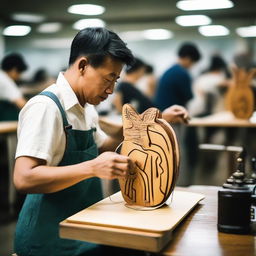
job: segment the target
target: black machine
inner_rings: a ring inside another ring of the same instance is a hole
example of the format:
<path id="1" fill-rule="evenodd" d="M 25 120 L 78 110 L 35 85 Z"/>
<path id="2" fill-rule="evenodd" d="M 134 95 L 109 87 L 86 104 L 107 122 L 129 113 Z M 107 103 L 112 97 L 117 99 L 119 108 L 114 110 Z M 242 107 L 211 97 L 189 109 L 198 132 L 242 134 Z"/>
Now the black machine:
<path id="1" fill-rule="evenodd" d="M 249 176 L 246 177 L 245 172 L 245 161 L 244 163 L 245 154 L 243 151 L 237 159 L 237 169 L 227 180 L 223 185 L 222 189 L 218 191 L 218 222 L 217 227 L 220 232 L 240 234 L 244 234 L 255 233 L 256 213 L 256 158 L 251 158 L 252 169 Z"/>

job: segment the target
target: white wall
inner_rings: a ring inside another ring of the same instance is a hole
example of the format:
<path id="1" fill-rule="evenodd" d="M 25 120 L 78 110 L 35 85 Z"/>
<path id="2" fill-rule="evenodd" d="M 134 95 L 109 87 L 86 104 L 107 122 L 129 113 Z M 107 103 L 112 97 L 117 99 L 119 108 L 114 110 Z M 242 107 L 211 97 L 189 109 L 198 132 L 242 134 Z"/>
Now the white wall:
<path id="1" fill-rule="evenodd" d="M 180 38 L 160 41 L 149 41 L 129 42 L 128 45 L 137 56 L 143 58 L 147 62 L 154 66 L 155 70 L 157 76 L 161 75 L 163 71 L 177 60 L 176 53 L 181 43 L 188 41 L 195 43 L 198 47 L 202 55 L 201 61 L 191 70 L 192 74 L 196 75 L 207 66 L 210 56 L 215 53 L 219 53 L 227 62 L 231 64 L 233 60 L 234 55 L 238 53 L 245 52 L 247 49 L 247 44 L 246 40 L 238 38 L 211 38 L 213 39 L 198 37 L 191 38 L 182 37 L 184 38 Z"/>
<path id="2" fill-rule="evenodd" d="M 3 58 L 5 49 L 4 44 L 4 39 L 2 35 L 2 32 L 3 28 L 0 23 L 0 59 L 2 59 Z"/>

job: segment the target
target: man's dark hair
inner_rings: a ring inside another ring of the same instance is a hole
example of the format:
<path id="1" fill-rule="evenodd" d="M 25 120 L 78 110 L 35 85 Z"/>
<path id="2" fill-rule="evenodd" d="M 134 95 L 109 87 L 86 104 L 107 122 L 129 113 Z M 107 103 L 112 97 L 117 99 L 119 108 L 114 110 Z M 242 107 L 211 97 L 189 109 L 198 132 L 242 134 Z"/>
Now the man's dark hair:
<path id="1" fill-rule="evenodd" d="M 70 56 L 69 61 L 69 65 L 72 65 L 76 60 L 78 58 L 82 56 L 88 56 L 89 64 L 94 67 L 99 67 L 104 61 L 106 57 L 110 57 L 121 61 L 129 66 L 133 61 L 133 56 L 130 50 L 117 34 L 104 28 L 98 27 L 94 27 L 92 28 L 86 28 L 77 33 L 75 37 L 72 42 Z"/>
<path id="2" fill-rule="evenodd" d="M 193 62 L 197 62 L 201 57 L 201 55 L 198 49 L 195 44 L 187 42 L 187 43 L 182 44 L 178 51 L 178 56 L 182 58 L 186 57 L 190 58 Z"/>
<path id="3" fill-rule="evenodd" d="M 130 65 L 126 66 L 125 71 L 128 74 L 130 74 L 137 71 L 138 70 L 143 67 L 146 69 L 146 64 L 140 59 L 136 57 L 135 57 L 133 62 Z"/>
<path id="4" fill-rule="evenodd" d="M 28 67 L 23 58 L 22 55 L 21 55 L 17 53 L 12 53 L 7 55 L 2 59 L 1 66 L 2 70 L 7 71 L 9 71 L 15 68 L 18 72 L 22 72 L 26 70 L 27 70 Z"/>

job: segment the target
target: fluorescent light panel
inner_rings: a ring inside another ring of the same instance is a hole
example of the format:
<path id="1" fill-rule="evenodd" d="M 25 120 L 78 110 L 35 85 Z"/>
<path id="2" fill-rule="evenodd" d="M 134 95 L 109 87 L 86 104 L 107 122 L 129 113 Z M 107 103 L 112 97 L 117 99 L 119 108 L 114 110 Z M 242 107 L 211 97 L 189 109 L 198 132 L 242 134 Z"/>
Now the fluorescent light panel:
<path id="1" fill-rule="evenodd" d="M 3 35 L 8 36 L 24 36 L 28 34 L 31 30 L 31 27 L 30 26 L 20 25 L 14 25 L 6 27 L 3 31 Z"/>
<path id="2" fill-rule="evenodd" d="M 234 5 L 232 1 L 228 0 L 183 0 L 185 1 L 181 1 L 177 2 L 176 6 L 180 9 L 185 11 L 200 10 L 220 9 L 232 8 Z"/>
<path id="3" fill-rule="evenodd" d="M 139 41 L 144 40 L 143 34 L 142 31 L 128 31 L 120 33 L 119 32 L 120 37 L 125 41 Z"/>
<path id="4" fill-rule="evenodd" d="M 210 37 L 211 36 L 225 36 L 229 34 L 229 30 L 225 27 L 221 25 L 211 25 L 207 26 L 203 26 L 199 27 L 199 32 L 204 36 Z"/>
<path id="5" fill-rule="evenodd" d="M 26 13 L 15 13 L 11 15 L 12 19 L 18 21 L 24 22 L 39 23 L 43 21 L 44 19 L 45 21 L 45 16 L 36 14 Z"/>
<path id="6" fill-rule="evenodd" d="M 173 35 L 171 31 L 164 29 L 150 29 L 148 30 L 144 30 L 142 33 L 142 34 L 145 39 L 154 40 L 163 40 L 170 39 Z"/>
<path id="7" fill-rule="evenodd" d="M 256 25 L 252 25 L 254 26 L 241 27 L 237 28 L 236 31 L 239 36 L 244 37 L 256 37 Z"/>
<path id="8" fill-rule="evenodd" d="M 105 12 L 105 8 L 104 7 L 99 5 L 85 4 L 80 4 L 76 5 L 73 5 L 68 8 L 68 12 L 70 13 L 84 15 L 99 15 Z"/>
<path id="9" fill-rule="evenodd" d="M 105 27 L 105 22 L 103 20 L 99 19 L 82 19 L 78 20 L 78 21 L 74 23 L 73 28 L 79 30 L 89 27 Z"/>
<path id="10" fill-rule="evenodd" d="M 57 22 L 53 22 L 51 23 L 44 23 L 38 26 L 37 31 L 41 33 L 54 33 L 58 32 L 61 28 L 62 27 L 61 23 Z"/>
<path id="11" fill-rule="evenodd" d="M 207 25 L 211 23 L 211 19 L 208 16 L 204 15 L 182 15 L 184 16 L 180 16 L 176 17 L 175 22 L 180 25 L 183 26 L 194 26 Z"/>

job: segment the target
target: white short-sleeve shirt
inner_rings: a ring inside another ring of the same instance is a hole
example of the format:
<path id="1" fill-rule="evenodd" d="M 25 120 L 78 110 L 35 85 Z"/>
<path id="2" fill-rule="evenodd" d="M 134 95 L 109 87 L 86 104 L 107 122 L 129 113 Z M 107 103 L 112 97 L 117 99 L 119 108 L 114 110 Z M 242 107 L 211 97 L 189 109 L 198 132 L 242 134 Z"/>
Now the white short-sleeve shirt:
<path id="1" fill-rule="evenodd" d="M 16 153 L 16 158 L 23 156 L 28 156 L 46 160 L 47 165 L 56 166 L 62 159 L 65 149 L 66 139 L 63 127 L 63 123 L 61 114 L 55 102 L 47 96 L 37 95 L 28 101 L 20 113 L 18 127 L 18 141 Z M 58 98 L 66 114 L 67 119 L 74 129 L 81 130 L 89 130 L 92 128 L 96 128 L 96 132 L 94 132 L 94 138 L 98 148 L 102 145 L 107 136 L 100 128 L 98 122 L 98 115 L 94 107 L 87 103 L 84 108 L 80 105 L 74 92 L 62 73 L 60 73 L 56 82 L 56 84 L 54 84 L 45 89 L 45 91 L 53 92 Z"/>
<path id="2" fill-rule="evenodd" d="M 0 70 L 0 100 L 4 100 L 11 101 L 11 102 L 23 97 L 21 92 L 14 81 L 7 75 L 7 73 L 2 70 Z"/>

